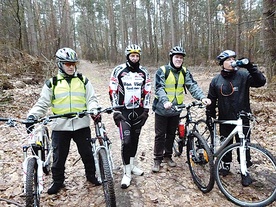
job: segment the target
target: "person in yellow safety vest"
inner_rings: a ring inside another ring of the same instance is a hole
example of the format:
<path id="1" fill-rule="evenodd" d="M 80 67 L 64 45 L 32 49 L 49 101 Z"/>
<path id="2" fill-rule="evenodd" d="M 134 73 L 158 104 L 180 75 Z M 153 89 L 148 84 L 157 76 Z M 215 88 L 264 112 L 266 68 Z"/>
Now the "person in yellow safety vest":
<path id="1" fill-rule="evenodd" d="M 77 72 L 76 64 L 79 62 L 76 52 L 74 50 L 65 47 L 58 50 L 56 54 L 57 65 L 59 69 L 58 75 L 46 81 L 43 87 L 39 98 L 28 114 L 28 119 L 33 120 L 44 117 L 50 107 L 53 114 L 62 114 L 72 112 L 80 112 L 86 110 L 90 111 L 98 109 L 98 102 L 95 95 L 94 89 L 90 81 L 84 76 Z M 65 164 L 69 151 L 71 138 L 73 139 L 77 146 L 84 165 L 86 178 L 91 183 L 95 185 L 101 185 L 95 175 L 95 165 L 90 142 L 91 135 L 90 124 L 90 117 L 87 115 L 81 118 L 57 118 L 56 123 L 52 130 L 53 163 L 52 168 L 52 173 L 53 183 L 48 190 L 48 194 L 57 194 L 59 190 L 63 187 L 65 178 L 64 174 L 65 168 Z M 28 125 L 27 129 L 28 134 L 32 130 L 33 126 Z M 101 117 L 100 116 L 91 116 L 94 120 Z"/>
<path id="2" fill-rule="evenodd" d="M 172 105 L 178 105 L 183 104 L 185 88 L 186 87 L 191 94 L 195 99 L 200 100 L 207 105 L 211 103 L 210 99 L 206 98 L 206 97 L 201 89 L 193 78 L 189 70 L 186 69 L 183 65 L 184 58 L 186 54 L 185 50 L 179 46 L 175 46 L 170 50 L 169 54 L 170 58 L 170 62 L 166 65 L 162 66 L 156 71 L 155 78 L 155 97 L 152 108 L 155 113 L 155 131 L 154 154 L 154 163 L 152 169 L 153 172 L 159 172 L 162 160 L 167 163 L 171 167 L 175 167 L 176 163 L 172 159 L 172 149 L 175 136 L 175 132 L 179 122 L 179 118 L 181 111 L 177 111 L 172 109 Z"/>

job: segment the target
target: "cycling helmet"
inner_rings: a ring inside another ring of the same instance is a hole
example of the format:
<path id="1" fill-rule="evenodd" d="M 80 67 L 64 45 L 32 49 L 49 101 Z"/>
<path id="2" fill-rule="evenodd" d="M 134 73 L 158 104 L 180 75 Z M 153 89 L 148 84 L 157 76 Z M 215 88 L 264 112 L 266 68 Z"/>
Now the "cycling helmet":
<path id="1" fill-rule="evenodd" d="M 184 56 L 185 57 L 186 56 L 186 52 L 183 48 L 179 46 L 176 46 L 174 47 L 170 50 L 169 55 L 172 56 L 176 54 L 180 54 Z"/>
<path id="2" fill-rule="evenodd" d="M 134 44 L 130 44 L 132 45 L 127 46 L 125 50 L 125 56 L 127 57 L 129 54 L 134 53 L 139 53 L 137 54 L 141 55 L 141 49 L 138 45 Z"/>
<path id="3" fill-rule="evenodd" d="M 79 61 L 77 55 L 77 53 L 73 50 L 70 48 L 65 48 L 67 47 L 59 49 L 56 53 L 56 57 L 59 62 L 77 62 Z"/>
<path id="4" fill-rule="evenodd" d="M 219 56 L 217 56 L 217 60 L 219 61 L 219 65 L 223 65 L 223 62 L 228 58 L 232 57 L 236 58 L 236 53 L 234 51 L 230 50 L 226 50 L 222 52 L 221 52 Z"/>

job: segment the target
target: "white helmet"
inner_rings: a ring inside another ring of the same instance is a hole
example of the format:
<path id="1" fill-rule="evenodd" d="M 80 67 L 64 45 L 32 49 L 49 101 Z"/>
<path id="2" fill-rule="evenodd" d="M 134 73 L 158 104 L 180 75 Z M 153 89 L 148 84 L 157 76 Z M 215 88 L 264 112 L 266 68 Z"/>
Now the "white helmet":
<path id="1" fill-rule="evenodd" d="M 220 55 L 217 56 L 217 60 L 219 61 L 219 65 L 223 65 L 223 63 L 227 58 L 232 57 L 236 58 L 236 53 L 234 51 L 230 50 L 226 50 L 222 52 L 221 51 Z"/>
<path id="2" fill-rule="evenodd" d="M 73 50 L 70 48 L 65 48 L 67 47 L 63 48 L 62 48 L 57 51 L 56 54 L 57 61 L 62 62 L 77 62 L 79 61 L 77 55 L 77 53 Z"/>
<path id="3" fill-rule="evenodd" d="M 128 46 L 125 48 L 125 56 L 127 57 L 129 54 L 134 53 L 139 53 L 137 54 L 141 55 L 141 49 L 138 45 L 134 44 L 132 44 Z"/>
<path id="4" fill-rule="evenodd" d="M 169 55 L 172 56 L 176 54 L 180 54 L 184 56 L 185 58 L 186 54 L 186 51 L 184 50 L 185 49 L 179 46 L 176 46 L 174 47 L 170 50 Z"/>

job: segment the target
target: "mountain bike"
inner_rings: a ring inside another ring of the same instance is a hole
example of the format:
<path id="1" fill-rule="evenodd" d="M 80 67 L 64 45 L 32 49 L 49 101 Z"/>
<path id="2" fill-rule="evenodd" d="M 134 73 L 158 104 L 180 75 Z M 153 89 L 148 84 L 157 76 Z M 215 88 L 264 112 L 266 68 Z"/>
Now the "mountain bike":
<path id="1" fill-rule="evenodd" d="M 9 127 L 16 127 L 21 134 L 23 132 L 17 127 L 17 123 L 26 124 L 30 123 L 35 124 L 34 128 L 26 137 L 27 143 L 23 145 L 23 171 L 24 191 L 26 207 L 40 207 L 40 195 L 43 190 L 43 172 L 46 176 L 50 173 L 52 162 L 52 152 L 51 139 L 49 135 L 48 129 L 46 126 L 48 122 L 50 122 L 51 117 L 47 117 L 39 120 L 34 121 L 22 120 L 10 118 L 0 118 L 0 121 L 5 121 Z"/>
<path id="2" fill-rule="evenodd" d="M 197 122 L 193 120 L 191 112 L 191 107 L 203 107 L 203 103 L 196 101 L 186 105 L 185 104 L 181 105 L 173 106 L 177 110 L 186 109 L 186 116 L 179 116 L 179 126 L 176 132 L 176 136 L 173 147 L 174 156 L 180 156 L 183 151 L 183 147 L 186 146 L 186 150 L 187 162 L 194 182 L 200 190 L 204 193 L 211 191 L 213 187 L 215 182 L 213 173 L 214 167 L 213 157 L 209 147 L 205 139 L 198 132 L 196 126 Z M 181 122 L 185 119 L 185 123 Z"/>
<path id="3" fill-rule="evenodd" d="M 214 119 L 211 126 L 207 126 L 205 120 L 200 120 L 197 126 L 200 133 L 206 140 L 214 156 L 215 161 L 214 174 L 217 184 L 222 193 L 226 196 L 227 199 L 240 206 L 254 207 L 265 206 L 270 204 L 276 200 L 276 159 L 269 151 L 257 144 L 249 142 L 248 139 L 249 134 L 256 123 L 256 118 L 253 114 L 242 111 L 238 115 L 238 120 L 220 120 Z M 227 137 L 223 137 L 219 135 L 218 130 L 220 124 L 227 124 L 235 127 Z M 242 176 L 250 176 L 252 183 L 249 185 L 244 186 L 241 181 Z M 223 161 L 228 153 L 232 154 L 232 163 L 226 163 Z M 231 144 L 227 147 L 228 143 L 237 135 L 239 136 L 240 142 Z M 244 125 L 244 119 L 248 119 L 250 122 L 249 126 Z M 225 164 L 228 164 L 228 168 L 227 173 L 222 173 L 225 167 Z M 243 127 L 248 127 L 248 133 L 244 135 Z M 247 156 L 251 157 L 250 162 L 247 162 Z"/>

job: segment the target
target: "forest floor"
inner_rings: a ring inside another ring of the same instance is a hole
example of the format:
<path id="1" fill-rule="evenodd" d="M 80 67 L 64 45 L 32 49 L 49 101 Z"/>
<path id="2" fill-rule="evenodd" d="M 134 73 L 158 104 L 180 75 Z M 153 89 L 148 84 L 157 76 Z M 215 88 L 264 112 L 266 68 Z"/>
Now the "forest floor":
<path id="1" fill-rule="evenodd" d="M 154 114 L 150 110 L 150 116 L 142 130 L 140 138 L 138 151 L 136 156 L 138 164 L 144 171 L 144 176 L 133 176 L 130 188 L 124 189 L 119 188 L 122 176 L 122 165 L 120 149 L 120 142 L 119 133 L 114 123 L 111 115 L 103 115 L 103 122 L 105 123 L 108 134 L 112 142 L 112 153 L 115 166 L 114 173 L 114 178 L 116 197 L 118 207 L 180 207 L 191 206 L 196 207 L 207 206 L 205 207 L 236 206 L 228 201 L 216 186 L 210 193 L 204 194 L 200 192 L 193 182 L 186 161 L 185 153 L 180 157 L 173 158 L 178 166 L 174 168 L 169 168 L 166 164 L 162 164 L 161 173 L 152 173 L 154 136 Z M 75 143 L 71 141 L 71 147 L 69 156 L 66 165 L 66 174 L 65 187 L 56 195 L 48 195 L 46 192 L 52 181 L 51 175 L 44 177 L 44 190 L 41 197 L 41 206 L 76 207 L 100 207 L 105 206 L 102 188 L 101 186 L 94 187 L 86 181 L 82 162 L 78 161 L 79 157 Z M 15 129 L 4 127 L 0 122 L 0 206 L 6 207 L 11 206 L 23 206 L 24 202 L 23 192 L 22 171 L 22 142 L 21 137 Z M 275 90 L 268 92 L 266 86 L 259 89 L 251 89 L 251 103 L 253 112 L 257 115 L 259 123 L 252 133 L 252 138 L 268 149 L 275 155 L 276 151 L 275 139 L 276 135 L 275 127 L 276 123 L 276 117 Z M 39 96 L 42 85 L 25 85 L 24 87 L 11 89 L 4 92 L 5 94 L 12 94 L 12 102 L 8 104 L 0 104 L 0 112 L 2 117 L 25 118 L 30 107 L 35 103 Z M 113 67 L 103 64 L 95 64 L 82 60 L 78 68 L 83 74 L 89 78 L 93 85 L 101 106 L 106 107 L 110 105 L 108 90 L 109 78 Z M 219 71 L 219 67 L 214 70 L 198 67 L 190 68 L 195 79 L 206 94 L 211 78 Z M 185 104 L 194 101 L 188 93 L 185 98 Z M 149 69 L 152 80 L 156 68 L 150 67 Z M 19 133 L 26 133 L 23 128 Z M 204 111 L 198 113 L 204 115 Z M 9 201 L 17 204 L 7 203 Z"/>

